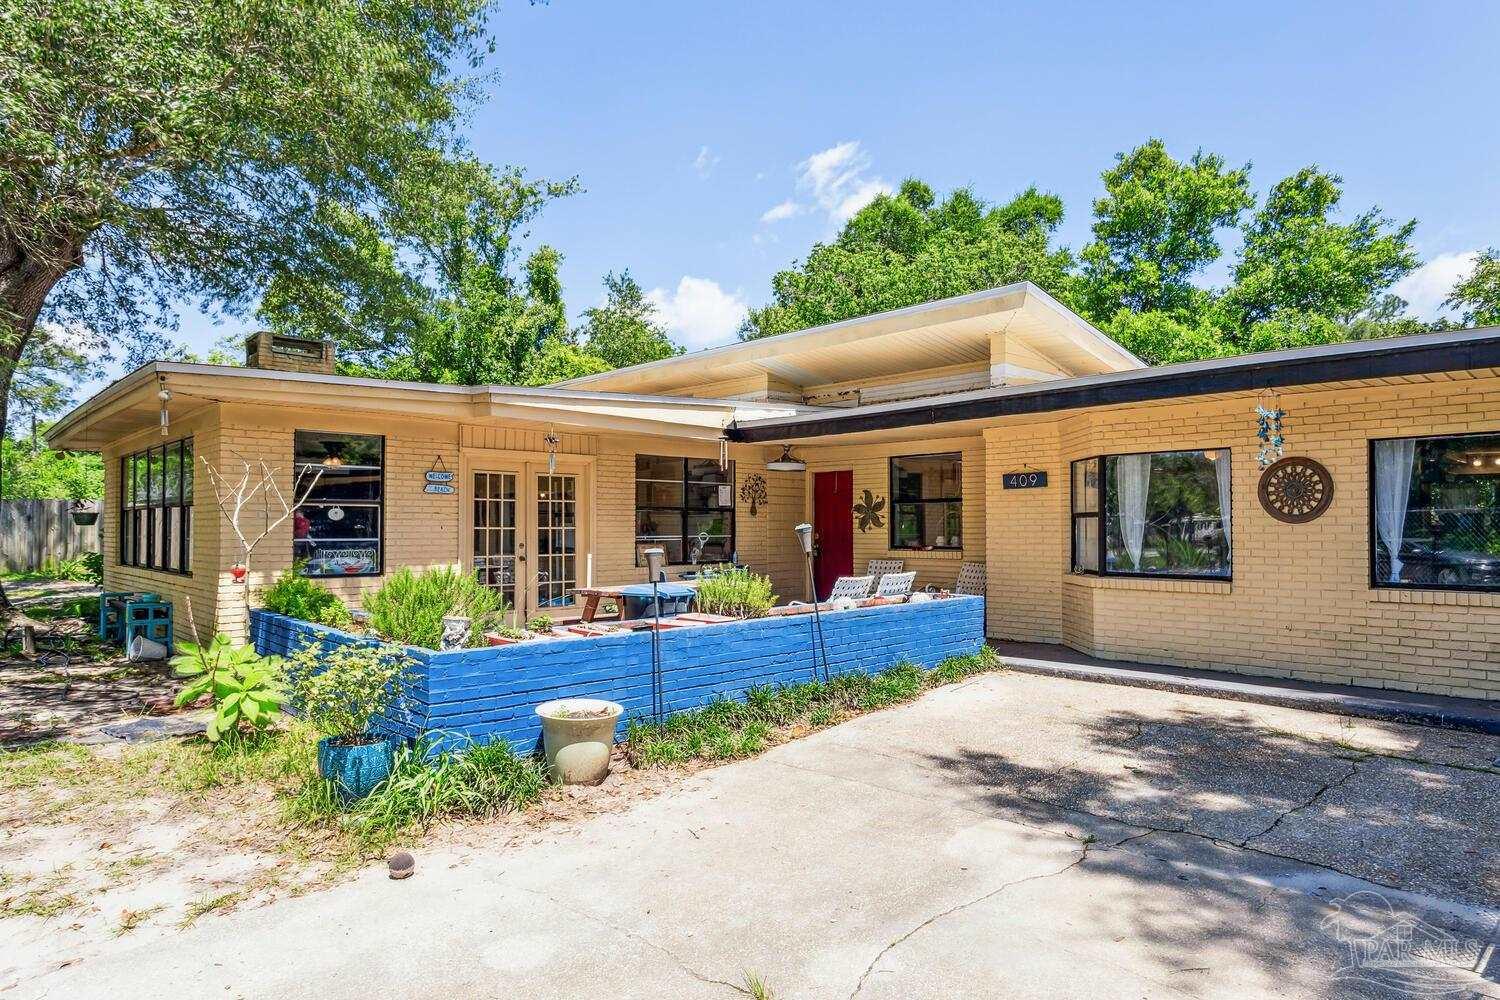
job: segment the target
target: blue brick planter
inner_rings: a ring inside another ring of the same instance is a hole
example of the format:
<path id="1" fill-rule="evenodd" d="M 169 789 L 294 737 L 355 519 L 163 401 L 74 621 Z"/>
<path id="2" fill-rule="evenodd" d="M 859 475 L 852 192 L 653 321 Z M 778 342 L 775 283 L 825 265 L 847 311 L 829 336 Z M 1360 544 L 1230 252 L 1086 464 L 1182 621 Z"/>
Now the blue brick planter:
<path id="1" fill-rule="evenodd" d="M 541 729 L 532 709 L 541 702 L 560 697 L 598 698 L 622 703 L 627 720 L 651 715 L 651 633 L 642 632 L 593 638 L 542 640 L 488 648 L 437 652 L 411 647 L 408 651 L 417 664 L 402 702 L 378 727 L 397 737 L 433 736 L 436 750 L 503 738 L 521 750 L 536 747 Z M 660 635 L 664 698 L 668 713 L 700 707 L 716 697 L 741 698 L 751 686 L 799 683 L 813 678 L 813 617 L 809 614 L 663 631 Z M 836 674 L 855 670 L 873 674 L 905 660 L 928 669 L 950 657 L 978 652 L 984 642 L 983 599 L 978 597 L 957 598 L 826 613 L 822 617 L 830 669 Z M 286 655 L 310 641 L 329 645 L 372 644 L 374 640 L 256 609 L 251 614 L 251 638 L 260 653 Z"/>

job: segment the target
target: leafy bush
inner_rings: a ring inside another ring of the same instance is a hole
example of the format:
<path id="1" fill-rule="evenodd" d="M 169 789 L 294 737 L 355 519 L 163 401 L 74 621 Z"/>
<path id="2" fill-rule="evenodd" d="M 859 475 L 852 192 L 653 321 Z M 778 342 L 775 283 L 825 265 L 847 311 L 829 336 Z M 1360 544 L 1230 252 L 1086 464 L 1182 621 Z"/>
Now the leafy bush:
<path id="1" fill-rule="evenodd" d="M 77 556 L 61 559 L 50 558 L 41 565 L 36 572 L 25 575 L 40 578 L 92 583 L 98 585 L 103 583 L 103 558 L 101 552 L 86 552 Z"/>
<path id="2" fill-rule="evenodd" d="M 436 650 L 440 644 L 443 616 L 461 616 L 471 619 L 469 646 L 483 645 L 483 631 L 499 623 L 509 610 L 502 596 L 480 583 L 471 575 L 447 566 L 415 573 L 408 567 L 394 573 L 378 590 L 364 596 L 363 606 L 371 614 L 371 625 L 378 633 L 389 640 Z"/>
<path id="3" fill-rule="evenodd" d="M 261 605 L 265 610 L 306 621 L 342 629 L 352 626 L 352 617 L 346 605 L 324 585 L 300 574 L 298 565 L 281 574 L 273 584 L 265 589 L 261 596 Z"/>
<path id="4" fill-rule="evenodd" d="M 205 730 L 208 740 L 216 742 L 226 735 L 236 735 L 243 725 L 257 732 L 270 724 L 283 699 L 278 674 L 278 660 L 273 657 L 262 657 L 250 646 L 238 646 L 225 634 L 219 632 L 207 646 L 188 642 L 177 643 L 179 652 L 169 661 L 177 676 L 193 678 L 176 696 L 175 705 L 182 707 L 206 694 L 212 696 L 214 713 Z"/>
<path id="5" fill-rule="evenodd" d="M 776 602 L 769 577 L 755 574 L 746 569 L 732 568 L 701 581 L 696 594 L 697 609 L 707 613 L 753 618 L 762 617 Z"/>
<path id="6" fill-rule="evenodd" d="M 544 614 L 539 614 L 528 620 L 526 624 L 526 628 L 531 631 L 544 633 L 549 632 L 556 626 L 554 620 L 550 615 Z"/>
<path id="7" fill-rule="evenodd" d="M 401 648 L 390 645 L 345 645 L 326 648 L 322 643 L 308 643 L 285 661 L 285 672 L 295 708 L 322 735 L 350 741 L 367 733 L 371 720 L 389 707 L 412 663 Z"/>
<path id="8" fill-rule="evenodd" d="M 873 675 L 855 671 L 834 677 L 828 682 L 816 681 L 780 687 L 761 686 L 747 690 L 745 702 L 718 699 L 702 709 L 673 715 L 659 723 L 631 721 L 623 750 L 636 766 L 663 766 L 695 759 L 718 760 L 737 759 L 757 754 L 772 743 L 774 727 L 820 728 L 859 714 L 912 700 L 926 690 L 1001 668 L 1003 662 L 993 650 L 986 646 L 976 654 L 949 658 L 928 672 L 906 662 Z"/>

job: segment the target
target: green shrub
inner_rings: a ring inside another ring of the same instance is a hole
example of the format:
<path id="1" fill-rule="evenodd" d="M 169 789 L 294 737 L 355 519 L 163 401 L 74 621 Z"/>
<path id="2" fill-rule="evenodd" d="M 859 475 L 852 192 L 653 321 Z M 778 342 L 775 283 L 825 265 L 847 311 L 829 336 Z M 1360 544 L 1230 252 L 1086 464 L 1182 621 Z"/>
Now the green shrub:
<path id="1" fill-rule="evenodd" d="M 483 632 L 498 625 L 509 611 L 503 596 L 481 584 L 471 575 L 448 566 L 415 573 L 409 568 L 401 568 L 377 590 L 364 596 L 363 606 L 371 614 L 371 625 L 381 636 L 393 641 L 431 649 L 439 648 L 442 631 L 442 617 L 461 616 L 471 619 L 469 646 L 483 645 Z"/>
<path id="2" fill-rule="evenodd" d="M 211 742 L 237 734 L 242 726 L 257 731 L 269 726 L 283 698 L 278 671 L 279 661 L 273 657 L 261 657 L 252 646 L 237 645 L 225 634 L 219 632 L 207 646 L 184 641 L 177 644 L 178 653 L 169 661 L 176 675 L 193 679 L 176 695 L 175 704 L 180 708 L 208 693 L 213 701 L 214 713 L 204 733 Z"/>
<path id="3" fill-rule="evenodd" d="M 266 588 L 261 596 L 261 605 L 265 610 L 306 621 L 347 630 L 352 624 L 352 617 L 346 605 L 323 584 L 300 574 L 300 565 L 283 572 L 271 586 Z"/>
<path id="4" fill-rule="evenodd" d="M 50 558 L 44 561 L 35 573 L 25 574 L 30 577 L 91 583 L 99 585 L 103 582 L 103 558 L 101 552 L 87 552 L 76 556 L 63 559 Z"/>
<path id="5" fill-rule="evenodd" d="M 755 574 L 746 569 L 732 568 L 702 580 L 697 588 L 696 605 L 698 610 L 708 613 L 753 618 L 762 617 L 775 604 L 776 596 L 772 591 L 772 581 L 767 577 Z"/>
<path id="6" fill-rule="evenodd" d="M 285 661 L 285 674 L 296 710 L 319 732 L 326 736 L 348 739 L 367 734 L 371 720 L 389 707 L 411 667 L 411 662 L 402 648 L 391 645 L 349 645 L 326 648 L 322 643 L 308 643 Z"/>
<path id="7" fill-rule="evenodd" d="M 539 614 L 528 620 L 525 627 L 530 631 L 542 633 L 550 632 L 555 626 L 554 620 L 550 615 L 544 614 Z"/>

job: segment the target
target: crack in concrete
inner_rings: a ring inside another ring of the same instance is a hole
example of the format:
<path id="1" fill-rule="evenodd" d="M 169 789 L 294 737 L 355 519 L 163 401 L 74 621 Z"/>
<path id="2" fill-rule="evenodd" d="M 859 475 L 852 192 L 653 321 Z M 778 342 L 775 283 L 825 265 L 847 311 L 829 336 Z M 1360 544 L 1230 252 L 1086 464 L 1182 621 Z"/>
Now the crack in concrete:
<path id="1" fill-rule="evenodd" d="M 1238 847 L 1246 848 L 1252 840 L 1257 840 L 1270 834 L 1277 829 L 1282 822 L 1290 816 L 1315 805 L 1325 794 L 1344 785 L 1359 773 L 1359 763 L 1365 758 L 1361 757 L 1348 761 L 1348 770 L 1342 777 L 1330 782 L 1326 782 L 1305 801 L 1281 812 L 1265 829 L 1246 837 L 1239 842 Z"/>
<path id="2" fill-rule="evenodd" d="M 860 994 L 879 963 L 887 954 L 921 931 L 942 919 L 992 899 L 1011 888 L 1025 883 L 1053 878 L 1064 874 L 1082 864 L 1087 858 L 1093 846 L 1092 841 L 1083 841 L 1078 857 L 1056 871 L 1040 873 L 1009 881 L 971 900 L 956 905 L 929 917 L 891 941 L 873 958 L 859 978 L 850 996 L 852 1000 Z"/>

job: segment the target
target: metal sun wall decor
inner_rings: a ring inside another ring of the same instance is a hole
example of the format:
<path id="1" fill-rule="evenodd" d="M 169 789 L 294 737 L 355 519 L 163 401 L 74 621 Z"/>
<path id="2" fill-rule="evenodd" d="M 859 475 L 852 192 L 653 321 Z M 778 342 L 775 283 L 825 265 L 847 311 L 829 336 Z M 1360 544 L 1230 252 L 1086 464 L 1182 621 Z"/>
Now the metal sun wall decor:
<path id="1" fill-rule="evenodd" d="M 741 502 L 750 504 L 749 512 L 752 517 L 757 515 L 759 505 L 766 503 L 768 498 L 765 478 L 758 474 L 750 474 L 741 487 L 739 495 Z"/>
<path id="2" fill-rule="evenodd" d="M 1258 461 L 1261 468 L 1265 470 L 1284 455 L 1285 410 L 1280 407 L 1278 398 L 1273 392 L 1262 393 L 1262 397 L 1256 408 L 1258 430 L 1257 436 L 1262 445 L 1258 454 Z"/>
<path id="3" fill-rule="evenodd" d="M 862 500 L 854 504 L 852 508 L 853 512 L 858 518 L 858 526 L 861 532 L 867 532 L 873 528 L 883 527 L 884 523 L 882 514 L 887 502 L 885 498 L 878 498 L 874 497 L 871 490 L 865 488 Z"/>
<path id="4" fill-rule="evenodd" d="M 1333 482 L 1331 476 L 1322 464 L 1312 459 L 1303 457 L 1288 457 L 1275 462 L 1261 475 L 1257 493 L 1262 507 L 1273 517 L 1285 523 L 1296 524 L 1305 523 L 1315 519 L 1327 510 L 1333 498 Z"/>

